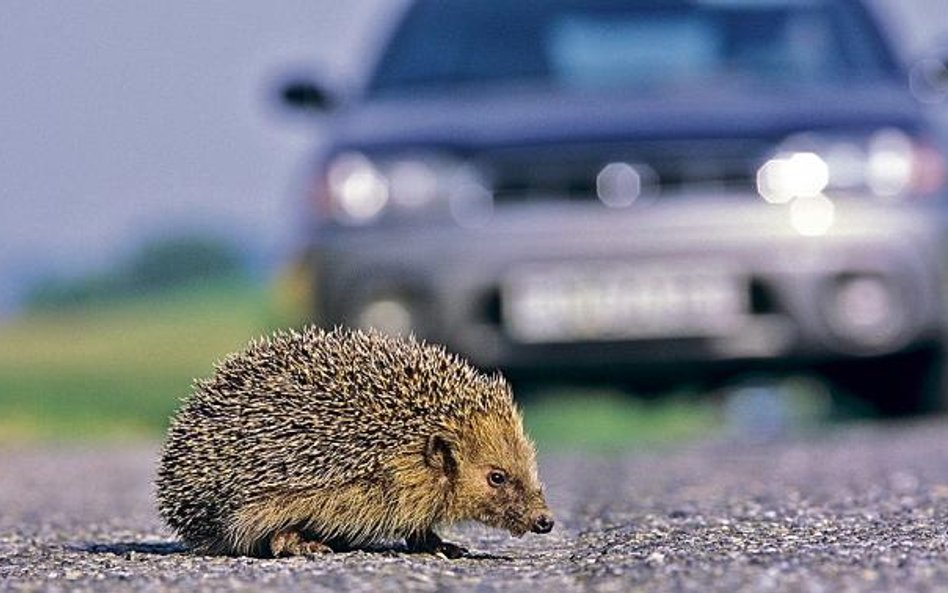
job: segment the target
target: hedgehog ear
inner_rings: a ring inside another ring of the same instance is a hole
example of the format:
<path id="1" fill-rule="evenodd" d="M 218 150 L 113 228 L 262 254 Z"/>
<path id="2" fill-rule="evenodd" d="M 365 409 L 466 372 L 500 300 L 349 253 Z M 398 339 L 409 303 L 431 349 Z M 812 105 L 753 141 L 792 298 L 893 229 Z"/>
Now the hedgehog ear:
<path id="1" fill-rule="evenodd" d="M 455 457 L 456 449 L 453 442 L 442 435 L 434 434 L 429 437 L 426 445 L 425 454 L 425 461 L 428 466 L 440 471 L 445 475 L 450 477 L 455 475 L 457 468 L 457 462 Z"/>

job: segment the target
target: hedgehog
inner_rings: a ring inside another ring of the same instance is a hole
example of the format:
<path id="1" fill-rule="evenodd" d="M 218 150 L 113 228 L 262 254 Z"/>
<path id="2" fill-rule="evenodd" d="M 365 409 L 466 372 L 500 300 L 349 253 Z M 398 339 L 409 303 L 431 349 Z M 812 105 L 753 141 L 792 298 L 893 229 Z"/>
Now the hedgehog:
<path id="1" fill-rule="evenodd" d="M 476 521 L 521 536 L 528 532 L 549 533 L 554 523 L 538 476 L 535 448 L 526 434 L 508 382 L 498 373 L 486 375 L 444 348 L 411 338 L 392 337 L 375 331 L 308 327 L 250 341 L 246 348 L 218 362 L 211 377 L 197 381 L 171 422 L 157 471 L 156 492 L 160 516 L 195 553 L 273 557 L 303 555 L 404 544 L 409 552 L 426 552 L 456 559 L 469 553 L 465 548 L 442 540 L 435 530 L 459 522 Z"/>

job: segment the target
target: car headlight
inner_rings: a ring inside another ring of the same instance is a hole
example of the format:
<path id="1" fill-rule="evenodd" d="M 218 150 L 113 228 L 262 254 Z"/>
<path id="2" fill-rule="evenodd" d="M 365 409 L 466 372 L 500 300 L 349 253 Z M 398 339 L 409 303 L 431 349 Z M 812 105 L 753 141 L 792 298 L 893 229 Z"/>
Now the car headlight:
<path id="1" fill-rule="evenodd" d="M 425 155 L 373 158 L 358 152 L 347 152 L 335 156 L 328 164 L 326 175 L 326 192 L 331 215 L 337 222 L 355 226 L 368 224 L 381 219 L 415 219 L 434 216 L 452 217 L 462 226 L 481 226 L 490 219 L 493 209 L 493 195 L 484 174 L 471 164 L 444 155 Z"/>
<path id="2" fill-rule="evenodd" d="M 389 200 L 389 182 L 373 163 L 363 155 L 356 153 L 347 153 L 337 157 L 329 166 L 327 172 L 328 191 L 333 215 L 342 222 L 357 224 L 370 222 L 381 214 Z"/>
<path id="3" fill-rule="evenodd" d="M 899 201 L 910 197 L 931 195 L 944 188 L 946 173 L 943 155 L 931 145 L 917 139 L 897 128 L 884 128 L 867 135 L 838 137 L 814 133 L 802 133 L 790 137 L 780 144 L 776 155 L 763 163 L 757 174 L 757 185 L 760 196 L 772 203 L 789 203 L 798 198 L 811 198 L 824 194 L 832 198 L 867 195 L 886 201 Z"/>

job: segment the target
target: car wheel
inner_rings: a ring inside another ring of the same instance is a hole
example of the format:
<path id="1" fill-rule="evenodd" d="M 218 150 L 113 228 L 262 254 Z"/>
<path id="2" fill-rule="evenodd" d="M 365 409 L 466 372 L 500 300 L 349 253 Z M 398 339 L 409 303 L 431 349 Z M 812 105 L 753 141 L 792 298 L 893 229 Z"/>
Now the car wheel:
<path id="1" fill-rule="evenodd" d="M 852 398 L 870 405 L 881 417 L 901 417 L 945 410 L 948 403 L 948 392 L 946 388 L 946 355 L 944 347 L 939 345 L 899 354 L 835 363 L 822 368 L 820 373 L 829 381 L 837 403 Z"/>

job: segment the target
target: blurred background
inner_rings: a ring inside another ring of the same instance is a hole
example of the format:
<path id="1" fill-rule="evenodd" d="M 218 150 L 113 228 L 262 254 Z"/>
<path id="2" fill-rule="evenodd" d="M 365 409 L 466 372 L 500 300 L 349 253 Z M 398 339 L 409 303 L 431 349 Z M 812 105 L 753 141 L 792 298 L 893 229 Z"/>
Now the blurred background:
<path id="1" fill-rule="evenodd" d="M 399 0 L 285 1 L 276 8 L 240 0 L 197 4 L 129 2 L 5 2 L 0 10 L 0 444 L 37 441 L 160 438 L 170 414 L 194 378 L 207 375 L 218 358 L 271 329 L 314 319 L 331 325 L 339 320 L 313 313 L 308 251 L 342 249 L 322 242 L 354 231 L 352 222 L 309 221 L 304 214 L 319 167 L 332 156 L 356 154 L 357 133 L 340 140 L 339 128 L 357 129 L 354 112 L 342 109 L 309 115 L 325 96 L 342 103 L 365 77 L 392 23 L 410 2 Z M 830 389 L 808 374 L 750 374 L 712 389 L 687 383 L 646 390 L 584 380 L 557 383 L 523 380 L 528 421 L 542 446 L 624 447 L 738 432 L 766 436 L 790 426 L 823 426 L 834 413 Z M 906 69 L 905 90 L 913 92 L 934 151 L 942 150 L 940 135 L 948 126 L 948 108 L 937 79 L 948 56 L 948 19 L 948 0 L 877 0 L 869 4 Z M 643 184 L 642 170 L 623 178 L 626 169 L 613 167 L 605 185 Z M 782 148 L 772 169 L 796 155 L 819 153 L 815 148 Z M 521 339 L 536 342 L 547 329 L 521 326 Z M 854 289 L 856 301 L 875 303 L 871 287 Z M 935 242 L 939 273 L 947 253 Z M 280 102 L 280 90 L 296 90 L 286 94 L 296 111 Z M 722 0 L 707 5 L 753 5 Z"/>

